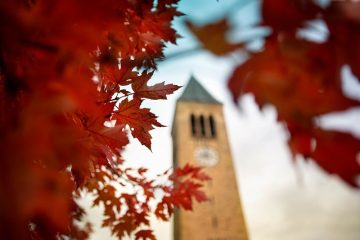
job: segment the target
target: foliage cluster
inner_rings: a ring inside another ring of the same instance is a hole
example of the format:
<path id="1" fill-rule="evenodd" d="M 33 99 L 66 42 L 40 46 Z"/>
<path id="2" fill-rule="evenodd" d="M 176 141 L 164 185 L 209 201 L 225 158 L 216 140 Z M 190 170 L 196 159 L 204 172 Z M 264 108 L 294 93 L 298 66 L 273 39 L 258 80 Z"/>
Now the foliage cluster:
<path id="1" fill-rule="evenodd" d="M 129 169 L 124 167 L 121 151 L 128 143 L 128 132 L 151 150 L 151 129 L 162 126 L 150 109 L 141 106 L 145 99 L 155 100 L 164 99 L 180 87 L 172 84 L 158 83 L 152 86 L 148 83 L 156 68 L 156 63 L 163 58 L 164 43 L 176 43 L 177 35 L 170 22 L 181 14 L 176 9 L 177 0 L 76 0 L 6 0 L 0 2 L 0 172 L 0 239 L 86 239 L 91 229 L 90 223 L 80 228 L 79 222 L 85 213 L 75 200 L 83 190 L 89 192 L 95 196 L 94 205 L 103 205 L 105 210 L 103 226 L 110 227 L 113 234 L 120 238 L 133 233 L 136 239 L 155 239 L 149 225 L 149 217 L 153 212 L 159 219 L 168 220 L 176 206 L 191 209 L 193 200 L 202 201 L 207 199 L 200 190 L 203 181 L 209 179 L 197 167 L 186 166 L 172 173 L 168 171 L 153 179 L 148 178 L 146 169 Z M 134 184 L 133 191 L 119 191 L 114 182 L 123 187 Z M 155 200 L 155 192 L 160 198 Z"/>
<path id="2" fill-rule="evenodd" d="M 262 20 L 255 28 L 264 28 L 269 30 L 269 34 L 264 38 L 264 44 L 261 50 L 251 50 L 246 42 L 236 43 L 229 41 L 227 37 L 232 29 L 227 18 L 204 26 L 196 26 L 189 22 L 188 27 L 197 37 L 203 47 L 216 55 L 222 56 L 240 52 L 248 56 L 247 60 L 235 68 L 228 81 L 228 86 L 236 103 L 241 95 L 252 92 L 258 105 L 262 107 L 267 104 L 272 104 L 278 112 L 278 120 L 284 123 L 288 130 L 289 136 L 288 144 L 294 156 L 300 155 L 307 159 L 311 159 L 329 173 L 337 175 L 350 186 L 359 187 L 357 180 L 360 173 L 360 140 L 351 134 L 333 130 L 323 129 L 318 123 L 317 119 L 325 114 L 343 111 L 359 107 L 359 101 L 348 96 L 344 92 L 342 87 L 343 81 L 341 73 L 344 66 L 349 66 L 352 72 L 359 82 L 360 76 L 360 3 L 356 1 L 329 1 L 327 6 L 318 5 L 319 1 L 307 0 L 261 0 L 261 14 Z M 327 35 L 325 39 L 320 41 L 309 37 L 301 33 L 311 30 L 319 35 Z"/>

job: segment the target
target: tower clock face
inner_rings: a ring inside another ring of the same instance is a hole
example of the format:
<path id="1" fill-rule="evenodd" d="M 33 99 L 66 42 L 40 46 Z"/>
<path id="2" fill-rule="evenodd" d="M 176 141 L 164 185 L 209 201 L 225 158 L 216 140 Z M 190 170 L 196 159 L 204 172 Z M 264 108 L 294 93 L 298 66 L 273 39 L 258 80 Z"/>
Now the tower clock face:
<path id="1" fill-rule="evenodd" d="M 217 164 L 219 160 L 219 157 L 217 152 L 215 149 L 208 147 L 200 147 L 196 149 L 194 153 L 196 159 L 200 166 L 207 167 L 211 167 Z"/>

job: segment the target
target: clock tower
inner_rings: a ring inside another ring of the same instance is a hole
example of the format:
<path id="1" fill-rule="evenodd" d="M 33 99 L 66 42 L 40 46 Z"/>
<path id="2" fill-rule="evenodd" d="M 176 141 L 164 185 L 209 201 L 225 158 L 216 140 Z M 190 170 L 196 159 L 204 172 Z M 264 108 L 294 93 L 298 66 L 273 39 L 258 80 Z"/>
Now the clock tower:
<path id="1" fill-rule="evenodd" d="M 193 211 L 187 211 L 179 210 L 175 212 L 174 223 L 174 240 L 248 240 L 247 232 L 238 189 L 229 145 L 223 113 L 223 105 L 211 96 L 199 83 L 194 77 L 191 77 L 184 91 L 178 100 L 176 106 L 172 132 L 173 141 L 174 165 L 181 167 L 188 163 L 204 167 L 206 172 L 212 179 L 205 185 L 204 189 L 210 200 L 207 202 L 199 204 L 195 203 Z"/>

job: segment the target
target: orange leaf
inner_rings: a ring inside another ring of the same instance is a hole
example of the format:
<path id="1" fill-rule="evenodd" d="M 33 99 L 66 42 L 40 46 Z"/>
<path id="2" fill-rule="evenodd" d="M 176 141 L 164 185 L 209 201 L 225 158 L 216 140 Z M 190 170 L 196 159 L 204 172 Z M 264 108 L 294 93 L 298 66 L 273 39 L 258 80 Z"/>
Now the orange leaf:
<path id="1" fill-rule="evenodd" d="M 187 22 L 187 25 L 190 30 L 198 39 L 204 48 L 208 50 L 217 55 L 224 55 L 232 52 L 237 49 L 245 47 L 243 44 L 233 44 L 229 42 L 226 36 L 229 29 L 229 23 L 225 20 L 221 20 L 221 21 L 210 24 L 200 27 L 193 25 L 191 22 Z"/>

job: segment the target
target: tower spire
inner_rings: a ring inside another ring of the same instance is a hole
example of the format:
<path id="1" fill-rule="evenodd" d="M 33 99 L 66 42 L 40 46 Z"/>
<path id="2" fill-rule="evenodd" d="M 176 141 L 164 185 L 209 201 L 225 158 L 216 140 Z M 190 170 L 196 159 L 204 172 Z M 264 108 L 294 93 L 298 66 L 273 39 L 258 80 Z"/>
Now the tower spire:
<path id="1" fill-rule="evenodd" d="M 196 78 L 192 75 L 186 86 L 184 91 L 178 100 L 179 101 L 198 102 L 205 103 L 222 104 L 217 100 L 200 84 Z"/>

